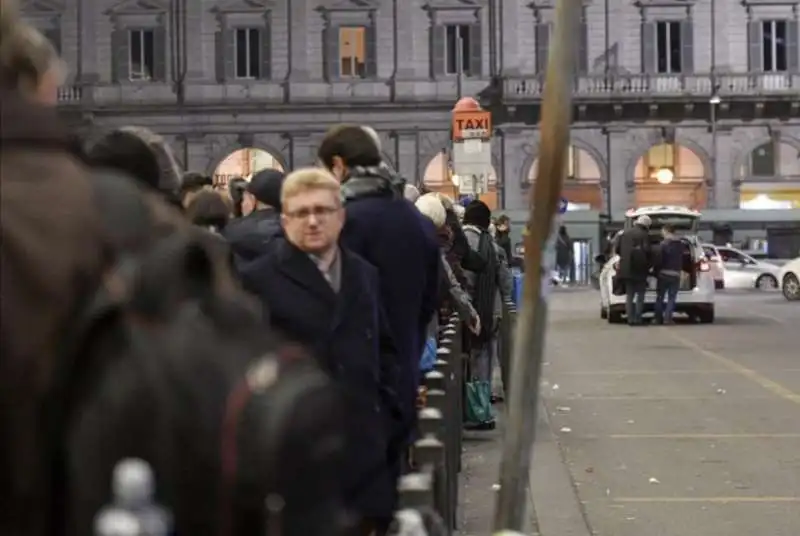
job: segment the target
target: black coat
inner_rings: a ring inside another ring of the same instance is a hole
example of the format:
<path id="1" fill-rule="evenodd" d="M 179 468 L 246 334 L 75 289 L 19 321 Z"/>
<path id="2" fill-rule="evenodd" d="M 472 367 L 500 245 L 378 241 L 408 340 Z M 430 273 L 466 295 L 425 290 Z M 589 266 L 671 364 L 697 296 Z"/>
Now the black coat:
<path id="1" fill-rule="evenodd" d="M 272 209 L 261 209 L 254 211 L 249 215 L 230 221 L 222 234 L 229 243 L 236 265 L 240 267 L 262 255 L 265 251 L 270 240 L 281 233 L 280 214 Z"/>
<path id="2" fill-rule="evenodd" d="M 347 431 L 348 435 L 347 458 L 341 472 L 346 504 L 359 514 L 369 516 L 389 516 L 395 506 L 398 449 L 405 433 L 401 428 L 396 388 L 397 355 L 379 299 L 380 291 L 377 271 L 359 256 L 345 249 L 341 250 L 341 289 L 336 294 L 309 256 L 292 245 L 282 236 L 271 241 L 264 256 L 249 264 L 242 271 L 243 285 L 262 300 L 271 326 L 288 339 L 306 346 L 342 388 L 348 411 Z"/>
<path id="3" fill-rule="evenodd" d="M 640 281 L 646 281 L 648 275 L 652 266 L 652 254 L 648 230 L 643 227 L 636 225 L 627 230 L 619 237 L 617 249 L 620 259 L 619 268 L 617 275 L 621 280 Z"/>

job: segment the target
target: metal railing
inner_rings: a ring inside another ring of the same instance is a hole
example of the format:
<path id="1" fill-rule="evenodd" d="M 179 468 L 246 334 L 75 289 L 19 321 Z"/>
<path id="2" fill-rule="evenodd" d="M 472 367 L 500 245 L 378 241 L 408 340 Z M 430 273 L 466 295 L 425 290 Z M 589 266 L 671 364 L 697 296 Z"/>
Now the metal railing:
<path id="1" fill-rule="evenodd" d="M 715 91 L 720 97 L 738 95 L 790 95 L 800 91 L 800 73 L 762 73 L 701 74 L 661 74 L 629 73 L 589 74 L 577 76 L 573 82 L 574 95 L 578 98 L 592 98 L 654 96 L 711 96 Z M 541 98 L 544 90 L 544 74 L 531 76 L 508 78 L 504 81 L 503 95 L 506 100 L 525 100 Z"/>
<path id="2" fill-rule="evenodd" d="M 399 482 L 400 508 L 421 508 L 432 509 L 447 523 L 450 535 L 457 527 L 457 518 L 459 482 L 458 476 L 461 468 L 465 367 L 468 359 L 462 345 L 462 331 L 464 327 L 458 315 L 454 313 L 440 330 L 436 364 L 434 370 L 426 374 L 424 382 L 427 393 L 425 406 L 419 412 L 419 438 L 414 444 L 411 454 L 417 471 L 402 477 Z M 498 342 L 498 358 L 504 388 L 508 384 L 514 323 L 516 318 L 516 306 L 509 301 L 504 308 L 504 317 L 499 329 Z"/>

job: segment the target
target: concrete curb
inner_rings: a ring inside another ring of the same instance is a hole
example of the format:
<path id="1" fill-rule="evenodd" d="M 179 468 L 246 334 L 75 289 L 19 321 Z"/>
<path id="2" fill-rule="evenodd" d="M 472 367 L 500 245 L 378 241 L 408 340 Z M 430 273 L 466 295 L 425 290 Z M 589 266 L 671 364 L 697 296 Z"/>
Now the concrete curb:
<path id="1" fill-rule="evenodd" d="M 545 402 L 542 398 L 538 406 L 536 441 L 529 477 L 532 503 L 541 536 L 592 536 L 593 532 L 590 527 L 580 500 L 577 495 L 573 479 L 563 457 L 559 443 L 550 423 Z"/>

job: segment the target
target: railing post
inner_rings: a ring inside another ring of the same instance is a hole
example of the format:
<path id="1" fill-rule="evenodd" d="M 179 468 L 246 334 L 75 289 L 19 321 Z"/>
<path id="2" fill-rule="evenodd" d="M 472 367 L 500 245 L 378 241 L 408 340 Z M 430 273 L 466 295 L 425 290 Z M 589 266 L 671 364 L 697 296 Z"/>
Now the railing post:
<path id="1" fill-rule="evenodd" d="M 446 461 L 446 447 L 442 439 L 446 431 L 446 424 L 442 409 L 432 407 L 428 407 L 420 411 L 419 422 L 421 438 L 414 443 L 414 458 L 417 465 L 425 472 L 430 472 L 432 479 L 431 483 L 434 509 L 446 520 L 452 519 L 454 507 L 450 501 L 450 487 L 448 469 Z"/>

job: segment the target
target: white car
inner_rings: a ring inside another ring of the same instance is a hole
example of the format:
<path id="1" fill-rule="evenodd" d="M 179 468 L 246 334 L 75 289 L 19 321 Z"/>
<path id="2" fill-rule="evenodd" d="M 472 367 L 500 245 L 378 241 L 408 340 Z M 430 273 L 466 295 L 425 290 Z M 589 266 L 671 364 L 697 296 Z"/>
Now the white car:
<path id="1" fill-rule="evenodd" d="M 780 271 L 779 276 L 779 280 L 782 292 L 785 298 L 790 301 L 800 301 L 800 256 L 784 265 Z"/>
<path id="2" fill-rule="evenodd" d="M 685 246 L 683 273 L 681 287 L 676 300 L 676 312 L 686 314 L 691 318 L 702 323 L 713 323 L 715 316 L 715 284 L 706 255 L 697 235 L 701 213 L 684 207 L 676 206 L 651 206 L 630 210 L 626 214 L 625 229 L 631 228 L 634 222 L 639 216 L 646 215 L 651 218 L 652 224 L 650 231 L 652 243 L 657 245 L 661 240 L 661 228 L 666 224 L 673 225 Z M 598 258 L 604 265 L 600 274 L 600 315 L 610 323 L 621 323 L 625 314 L 626 296 L 614 294 L 614 283 L 619 257 L 615 255 L 609 259 Z M 649 313 L 654 311 L 656 281 L 655 277 L 649 277 L 648 290 L 645 297 L 645 312 Z"/>
<path id="3" fill-rule="evenodd" d="M 772 263 L 767 260 L 760 260 L 741 250 L 728 246 L 714 246 L 705 243 L 703 247 L 707 254 L 712 247 L 716 255 L 711 262 L 713 273 L 717 279 L 721 273 L 723 280 L 723 288 L 728 289 L 748 289 L 773 290 L 779 287 L 780 266 Z M 716 268 L 719 272 L 715 272 Z"/>
<path id="4" fill-rule="evenodd" d="M 718 250 L 716 246 L 712 244 L 703 244 L 702 246 L 710 267 L 710 271 L 714 280 L 716 289 L 725 289 L 725 274 L 723 264 Z"/>

